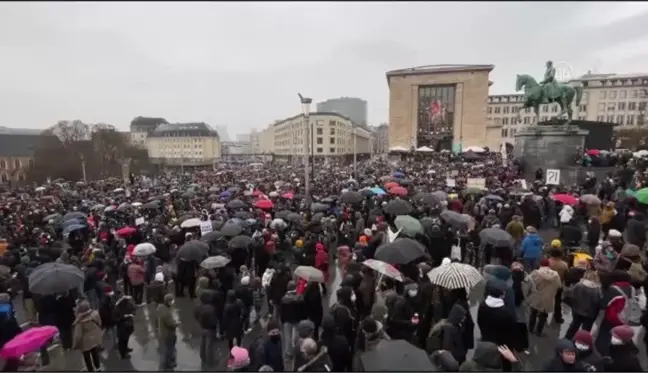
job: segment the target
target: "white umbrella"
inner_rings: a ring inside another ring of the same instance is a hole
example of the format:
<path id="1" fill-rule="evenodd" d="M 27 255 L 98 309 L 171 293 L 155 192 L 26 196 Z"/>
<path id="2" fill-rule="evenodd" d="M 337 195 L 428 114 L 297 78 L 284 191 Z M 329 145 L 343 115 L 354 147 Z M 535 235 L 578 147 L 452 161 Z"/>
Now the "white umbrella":
<path id="1" fill-rule="evenodd" d="M 402 273 L 393 266 L 392 265 L 382 261 L 373 259 L 368 259 L 363 262 L 364 265 L 383 275 L 401 282 L 403 281 Z"/>
<path id="2" fill-rule="evenodd" d="M 485 152 L 485 149 L 482 148 L 477 146 L 471 146 L 464 149 L 463 150 L 464 152 L 468 152 L 470 151 L 476 153 L 480 153 Z"/>
<path id="3" fill-rule="evenodd" d="M 270 223 L 270 228 L 274 230 L 280 230 L 285 229 L 287 225 L 285 221 L 283 219 L 277 218 Z"/>
<path id="4" fill-rule="evenodd" d="M 279 193 L 275 191 L 272 191 L 269 193 L 269 197 L 274 198 L 275 198 L 279 197 Z"/>
<path id="5" fill-rule="evenodd" d="M 117 188 L 113 190 L 113 193 L 119 193 L 124 192 L 124 189 L 122 188 Z"/>
<path id="6" fill-rule="evenodd" d="M 197 227 L 201 225 L 201 220 L 197 218 L 192 218 L 182 222 L 181 227 L 182 228 L 190 228 Z"/>
<path id="7" fill-rule="evenodd" d="M 109 212 L 116 209 L 116 207 L 115 207 L 111 205 L 112 206 L 107 206 L 104 210 L 104 212 Z"/>
<path id="8" fill-rule="evenodd" d="M 644 157 L 648 156 L 648 150 L 641 150 L 633 153 L 633 157 L 638 158 Z"/>
<path id="9" fill-rule="evenodd" d="M 143 204 L 140 202 L 133 202 L 131 205 L 134 207 L 139 207 Z"/>
<path id="10" fill-rule="evenodd" d="M 322 271 L 314 267 L 310 266 L 298 266 L 294 271 L 294 275 L 305 280 L 309 282 L 315 282 L 324 283 L 324 275 Z"/>
<path id="11" fill-rule="evenodd" d="M 427 275 L 431 283 L 435 284 L 448 289 L 471 288 L 480 282 L 483 278 L 480 272 L 476 268 L 466 264 L 456 262 L 439 266 L 431 270 Z"/>
<path id="12" fill-rule="evenodd" d="M 423 146 L 416 149 L 416 152 L 434 152 L 434 150 L 433 149 L 426 146 Z"/>
<path id="13" fill-rule="evenodd" d="M 46 188 L 41 186 L 41 187 L 36 188 L 35 191 L 39 192 L 47 190 L 46 189 Z"/>
<path id="14" fill-rule="evenodd" d="M 152 254 L 156 252 L 156 248 L 153 244 L 149 243 L 141 243 L 137 245 L 136 245 L 133 251 L 133 255 L 136 256 L 147 256 Z"/>
<path id="15" fill-rule="evenodd" d="M 396 146 L 389 148 L 389 151 L 392 152 L 406 152 L 410 151 L 406 148 L 401 146 Z"/>

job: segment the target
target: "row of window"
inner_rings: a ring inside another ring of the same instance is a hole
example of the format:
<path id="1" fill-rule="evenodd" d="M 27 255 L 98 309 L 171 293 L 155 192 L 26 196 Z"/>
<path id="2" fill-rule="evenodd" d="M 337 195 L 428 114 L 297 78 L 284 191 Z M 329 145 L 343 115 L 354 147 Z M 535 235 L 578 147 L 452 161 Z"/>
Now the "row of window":
<path id="1" fill-rule="evenodd" d="M 487 107 L 487 113 L 490 114 L 492 113 L 497 114 L 516 114 L 521 107 L 517 106 L 497 106 L 495 107 Z M 547 104 L 545 105 L 541 105 L 540 110 L 542 112 L 549 112 L 551 106 L 551 112 L 555 113 L 559 112 L 559 104 Z M 583 104 L 578 107 L 576 111 L 587 112 L 587 105 Z M 532 113 L 532 108 L 525 108 L 525 113 Z M 604 105 L 603 103 L 599 105 Z"/>
<path id="2" fill-rule="evenodd" d="M 11 163 L 13 163 L 13 169 L 18 169 L 22 167 L 22 164 L 20 160 L 16 159 L 12 161 L 14 162 L 8 162 L 4 160 L 0 160 L 0 169 L 4 170 L 10 168 L 11 168 Z M 30 161 L 30 165 L 32 163 L 31 159 Z"/>
<path id="3" fill-rule="evenodd" d="M 644 117 L 640 115 L 635 116 L 635 115 L 604 115 L 597 115 L 597 121 L 602 122 L 615 123 L 621 125 L 627 125 L 631 126 L 636 124 L 640 126 L 644 125 Z"/>
<path id="4" fill-rule="evenodd" d="M 621 102 L 615 103 L 612 102 L 608 103 L 598 103 L 598 112 L 605 111 L 616 111 L 614 110 L 623 111 L 627 110 L 629 111 L 633 111 L 638 109 L 640 111 L 646 111 L 646 102 Z"/>
<path id="5" fill-rule="evenodd" d="M 599 95 L 600 99 L 617 99 L 617 90 L 606 91 L 608 90 L 600 90 Z M 645 98 L 647 95 L 646 90 L 630 90 L 630 98 Z M 628 90 L 619 90 L 618 93 L 618 99 L 624 99 L 628 97 Z"/>

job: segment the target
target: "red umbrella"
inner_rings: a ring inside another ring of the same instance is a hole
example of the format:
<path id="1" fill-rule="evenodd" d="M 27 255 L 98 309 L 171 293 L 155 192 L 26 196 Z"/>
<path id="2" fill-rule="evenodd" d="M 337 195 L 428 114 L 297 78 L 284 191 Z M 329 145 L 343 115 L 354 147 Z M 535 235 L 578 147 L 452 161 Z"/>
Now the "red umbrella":
<path id="1" fill-rule="evenodd" d="M 259 200 L 253 205 L 257 208 L 262 209 L 272 209 L 274 206 L 273 202 L 271 200 L 265 199 L 261 199 L 263 200 Z"/>
<path id="2" fill-rule="evenodd" d="M 116 231 L 116 232 L 119 236 L 126 237 L 131 235 L 137 231 L 137 229 L 132 227 L 125 227 Z"/>
<path id="3" fill-rule="evenodd" d="M 587 154 L 591 156 L 598 156 L 600 154 L 600 150 L 596 149 L 591 149 L 587 151 Z"/>
<path id="4" fill-rule="evenodd" d="M 399 186 L 398 186 L 391 188 L 389 191 L 390 194 L 398 196 L 405 196 L 408 194 L 408 190 L 406 188 Z"/>
<path id="5" fill-rule="evenodd" d="M 557 201 L 567 205 L 577 205 L 579 201 L 578 200 L 577 198 L 572 196 L 573 195 L 565 194 L 554 194 L 553 193 L 552 198 Z"/>
<path id="6" fill-rule="evenodd" d="M 389 182 L 384 185 L 386 189 L 390 190 L 391 189 L 400 185 L 396 182 Z"/>
<path id="7" fill-rule="evenodd" d="M 262 193 L 264 192 L 259 191 L 261 190 L 256 189 L 254 191 L 253 189 L 252 195 L 256 197 L 258 197 L 264 194 Z"/>
<path id="8" fill-rule="evenodd" d="M 294 194 L 291 192 L 287 192 L 283 194 L 282 193 L 282 198 L 288 199 L 292 200 L 294 198 Z"/>

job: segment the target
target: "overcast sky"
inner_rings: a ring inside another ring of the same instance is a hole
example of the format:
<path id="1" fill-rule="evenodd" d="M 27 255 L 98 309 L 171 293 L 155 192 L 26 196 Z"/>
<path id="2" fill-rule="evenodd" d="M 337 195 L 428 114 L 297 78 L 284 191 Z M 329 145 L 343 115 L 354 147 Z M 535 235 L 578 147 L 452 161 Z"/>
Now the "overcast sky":
<path id="1" fill-rule="evenodd" d="M 595 2 L 455 3 L 362 2 L 306 3 L 207 3 L 125 3 L 15 3 L 1 2 L 0 7 L 0 126 L 45 128 L 61 120 L 79 119 L 89 123 L 106 122 L 126 131 L 133 116 L 160 116 L 175 122 L 204 121 L 214 126 L 227 126 L 230 136 L 265 127 L 273 121 L 299 113 L 298 91 L 316 101 L 343 96 L 361 97 L 369 102 L 369 123 L 387 122 L 389 97 L 385 74 L 388 70 L 433 64 L 494 64 L 492 93 L 513 93 L 515 73 L 528 73 L 541 78 L 546 59 L 568 63 L 576 76 L 590 69 L 600 72 L 648 72 L 648 3 Z"/>

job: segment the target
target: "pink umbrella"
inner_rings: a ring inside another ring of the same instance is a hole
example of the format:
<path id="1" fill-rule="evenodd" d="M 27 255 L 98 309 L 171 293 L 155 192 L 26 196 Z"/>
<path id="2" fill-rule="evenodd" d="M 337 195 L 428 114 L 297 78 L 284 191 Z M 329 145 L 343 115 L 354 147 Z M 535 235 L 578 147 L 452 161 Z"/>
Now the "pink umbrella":
<path id="1" fill-rule="evenodd" d="M 390 189 L 389 192 L 390 194 L 400 196 L 405 196 L 408 194 L 408 190 L 407 189 L 403 187 L 398 186 Z"/>
<path id="2" fill-rule="evenodd" d="M 119 236 L 126 237 L 130 236 L 131 235 L 137 231 L 137 229 L 132 227 L 125 227 L 116 231 L 116 232 Z"/>
<path id="3" fill-rule="evenodd" d="M 21 333 L 5 344 L 0 351 L 0 355 L 3 359 L 18 358 L 22 356 L 36 351 L 40 349 L 58 334 L 58 329 L 53 326 L 43 326 L 39 327 L 33 327 Z"/>
<path id="4" fill-rule="evenodd" d="M 272 201 L 270 200 L 263 199 L 259 200 L 253 205 L 257 208 L 266 210 L 267 209 L 272 209 L 274 205 Z"/>
<path id="5" fill-rule="evenodd" d="M 282 193 L 282 198 L 288 199 L 292 200 L 294 198 L 294 194 L 291 192 L 287 192 L 283 194 Z"/>

